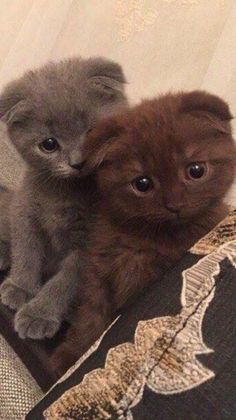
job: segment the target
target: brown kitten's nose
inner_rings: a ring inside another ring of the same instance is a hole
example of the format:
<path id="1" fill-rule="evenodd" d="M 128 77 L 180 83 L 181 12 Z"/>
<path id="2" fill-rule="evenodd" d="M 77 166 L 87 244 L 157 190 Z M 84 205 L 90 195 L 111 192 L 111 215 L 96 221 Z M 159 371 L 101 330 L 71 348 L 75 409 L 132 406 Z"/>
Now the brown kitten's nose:
<path id="1" fill-rule="evenodd" d="M 180 211 L 183 207 L 183 205 L 173 204 L 166 204 L 165 206 L 167 210 L 173 213 L 177 213 L 176 214 L 180 212 Z"/>
<path id="2" fill-rule="evenodd" d="M 75 163 L 71 164 L 70 166 L 75 169 L 80 171 L 80 169 L 81 171 L 85 163 L 85 161 L 81 161 L 83 162 Z"/>

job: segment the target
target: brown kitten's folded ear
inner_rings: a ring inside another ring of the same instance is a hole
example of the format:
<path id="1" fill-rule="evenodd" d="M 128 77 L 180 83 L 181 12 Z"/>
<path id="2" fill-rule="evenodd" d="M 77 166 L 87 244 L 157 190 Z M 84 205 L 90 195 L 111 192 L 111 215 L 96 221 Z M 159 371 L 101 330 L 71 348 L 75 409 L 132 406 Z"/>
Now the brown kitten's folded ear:
<path id="1" fill-rule="evenodd" d="M 91 92 L 94 96 L 101 97 L 109 97 L 107 98 L 119 97 L 126 101 L 124 94 L 124 89 L 126 81 L 122 68 L 119 64 L 109 60 L 101 58 L 97 58 L 88 60 L 86 69 L 88 78 L 89 86 Z"/>
<path id="2" fill-rule="evenodd" d="M 0 96 L 0 119 L 6 123 L 9 128 L 16 124 L 22 123 L 28 118 L 30 111 L 30 107 L 22 91 L 22 87 L 20 81 L 15 81 L 7 85 Z"/>
<path id="3" fill-rule="evenodd" d="M 217 96 L 203 91 L 195 91 L 191 92 L 182 94 L 181 100 L 180 111 L 183 112 L 202 112 L 209 113 L 213 115 L 217 118 L 223 121 L 228 121 L 232 119 L 232 116 L 230 112 L 228 104 L 223 100 Z"/>
<path id="4" fill-rule="evenodd" d="M 114 146 L 117 140 L 120 135 L 124 130 L 123 126 L 119 119 L 115 117 L 111 117 L 100 122 L 87 136 L 84 143 L 82 151 L 82 158 L 84 163 L 81 175 L 83 176 L 87 175 L 91 173 L 103 163 L 107 157 L 110 151 Z"/>

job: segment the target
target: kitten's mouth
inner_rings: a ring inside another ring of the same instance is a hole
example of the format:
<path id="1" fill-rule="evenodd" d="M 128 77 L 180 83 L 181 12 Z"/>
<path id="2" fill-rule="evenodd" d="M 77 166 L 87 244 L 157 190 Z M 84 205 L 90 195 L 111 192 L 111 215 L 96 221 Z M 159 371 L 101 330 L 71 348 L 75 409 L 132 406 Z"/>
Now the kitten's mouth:
<path id="1" fill-rule="evenodd" d="M 168 211 L 167 213 L 166 211 L 166 222 L 172 223 L 175 224 L 184 223 L 189 219 L 190 215 L 189 215 L 185 212 L 181 211 L 175 212 Z"/>
<path id="2" fill-rule="evenodd" d="M 73 171 L 71 174 L 73 178 L 74 177 L 78 178 L 84 176 L 85 176 L 85 171 L 83 171 L 83 170 L 85 166 L 86 161 L 83 161 L 75 165 L 71 165 L 71 167 Z"/>
<path id="3" fill-rule="evenodd" d="M 167 221 L 168 222 L 171 224 L 184 224 L 189 222 L 189 220 L 193 219 L 196 215 L 195 213 L 191 212 L 183 211 L 185 212 L 181 212 L 174 214 L 169 214 L 169 217 Z"/>
<path id="4" fill-rule="evenodd" d="M 57 178 L 64 179 L 68 179 L 79 178 L 83 176 L 84 176 L 84 174 L 82 170 L 85 164 L 85 161 L 84 161 L 74 165 L 68 165 L 67 167 L 57 168 L 57 170 L 55 172 Z"/>
<path id="5" fill-rule="evenodd" d="M 181 217 L 180 214 L 180 212 L 174 211 L 166 210 L 165 215 L 167 220 L 174 221 Z"/>

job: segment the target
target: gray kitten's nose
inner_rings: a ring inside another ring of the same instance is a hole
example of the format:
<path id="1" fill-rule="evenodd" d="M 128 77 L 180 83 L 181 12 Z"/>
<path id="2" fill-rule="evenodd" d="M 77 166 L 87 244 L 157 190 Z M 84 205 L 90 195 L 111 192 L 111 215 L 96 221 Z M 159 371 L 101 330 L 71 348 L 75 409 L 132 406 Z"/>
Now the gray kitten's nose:
<path id="1" fill-rule="evenodd" d="M 70 164 L 71 167 L 75 169 L 80 171 L 83 167 L 85 163 L 85 161 L 81 161 L 83 162 L 74 163 Z"/>
<path id="2" fill-rule="evenodd" d="M 84 164 L 84 162 L 82 156 L 81 151 L 79 147 L 78 147 L 71 151 L 69 158 L 69 163 L 72 168 L 78 170 L 79 172 L 82 168 Z"/>

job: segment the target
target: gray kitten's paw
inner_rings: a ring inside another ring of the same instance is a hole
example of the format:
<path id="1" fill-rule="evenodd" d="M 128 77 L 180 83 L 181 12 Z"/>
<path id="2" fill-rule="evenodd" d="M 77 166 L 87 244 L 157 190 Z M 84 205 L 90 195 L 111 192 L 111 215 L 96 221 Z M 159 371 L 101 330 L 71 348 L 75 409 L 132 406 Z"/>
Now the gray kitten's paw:
<path id="1" fill-rule="evenodd" d="M 4 305 L 9 307 L 11 309 L 16 310 L 18 309 L 29 300 L 33 297 L 33 296 L 23 289 L 12 283 L 11 279 L 6 279 L 0 287 L 0 290 L 1 300 Z"/>
<path id="2" fill-rule="evenodd" d="M 49 338 L 53 337 L 59 329 L 61 324 L 60 320 L 56 318 L 46 314 L 44 308 L 37 305 L 37 301 L 31 301 L 20 309 L 15 316 L 14 322 L 14 326 L 15 330 L 22 339 L 28 338 L 41 340 L 39 339 Z"/>

